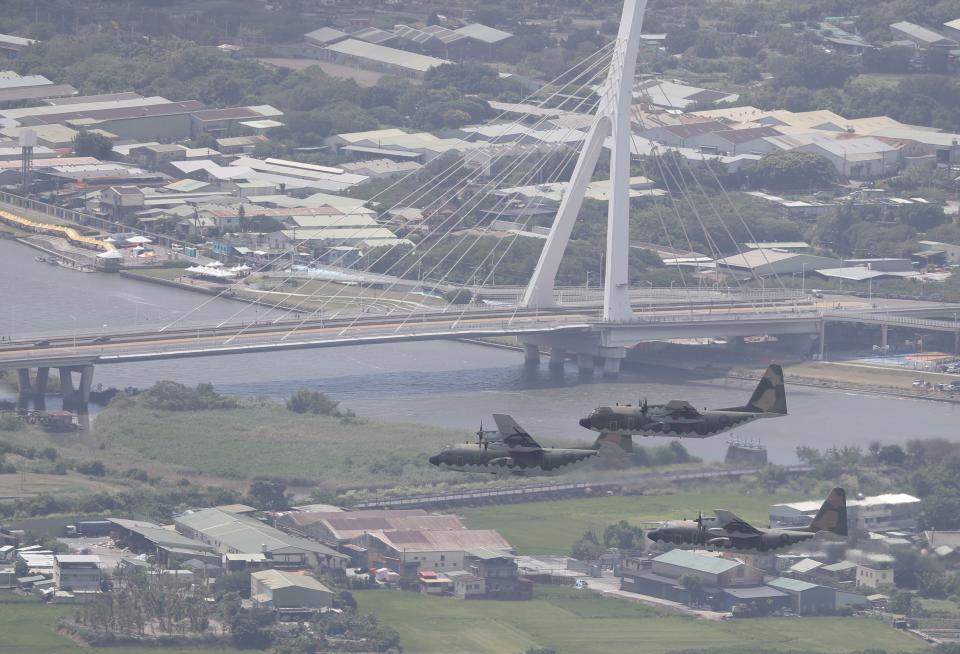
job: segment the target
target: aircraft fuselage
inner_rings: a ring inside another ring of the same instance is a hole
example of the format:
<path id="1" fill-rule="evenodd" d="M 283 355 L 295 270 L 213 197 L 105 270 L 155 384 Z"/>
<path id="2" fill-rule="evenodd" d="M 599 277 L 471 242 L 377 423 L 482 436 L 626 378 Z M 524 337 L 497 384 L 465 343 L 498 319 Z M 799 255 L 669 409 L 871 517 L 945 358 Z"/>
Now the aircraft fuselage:
<path id="1" fill-rule="evenodd" d="M 547 474 L 564 467 L 591 458 L 597 454 L 597 450 L 548 448 L 512 449 L 497 443 L 492 443 L 485 446 L 468 444 L 449 447 L 429 459 L 431 464 L 444 469 L 465 472 L 476 472 L 494 474 L 514 474 L 518 475 Z"/>

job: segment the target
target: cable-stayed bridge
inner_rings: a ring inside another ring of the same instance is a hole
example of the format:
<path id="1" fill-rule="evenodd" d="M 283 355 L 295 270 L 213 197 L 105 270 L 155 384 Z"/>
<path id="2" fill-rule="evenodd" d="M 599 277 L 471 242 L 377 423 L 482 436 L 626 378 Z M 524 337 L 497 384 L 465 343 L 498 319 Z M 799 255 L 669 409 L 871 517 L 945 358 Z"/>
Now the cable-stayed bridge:
<path id="1" fill-rule="evenodd" d="M 649 163 L 678 195 L 667 209 L 656 204 L 666 246 L 675 251 L 696 252 L 695 240 L 717 264 L 706 287 L 700 270 L 676 266 L 677 288 L 630 287 L 630 182 L 633 164 L 632 102 L 645 0 L 625 0 L 618 36 L 610 43 L 528 97 L 529 113 L 510 123 L 496 122 L 493 138 L 482 144 L 471 142 L 450 162 L 442 161 L 429 179 L 401 178 L 369 200 L 382 206 L 384 197 L 392 197 L 392 208 L 429 206 L 430 218 L 409 244 L 372 248 L 364 263 L 371 272 L 356 272 L 357 280 L 324 283 L 293 269 L 278 271 L 271 261 L 254 272 L 273 286 L 245 287 L 241 281 L 230 284 L 217 295 L 249 299 L 230 317 L 215 324 L 193 324 L 189 314 L 155 330 L 39 333 L 0 345 L 0 368 L 19 370 L 21 392 L 43 393 L 51 368 L 59 370 L 64 395 L 83 405 L 88 398 L 95 365 L 165 359 L 491 336 L 516 336 L 524 346 L 527 361 L 538 361 L 542 348 L 550 349 L 552 367 L 574 357 L 583 373 L 599 367 L 606 374 L 616 374 L 628 348 L 645 341 L 721 337 L 734 344 L 746 336 L 765 335 L 824 341 L 828 322 L 858 322 L 881 325 L 885 340 L 888 325 L 957 333 L 957 319 L 944 320 L 954 309 L 940 305 L 919 304 L 881 311 L 862 301 L 855 302 L 857 313 L 825 309 L 804 292 L 789 289 L 774 273 L 772 288 L 753 271 L 723 269 L 720 263 L 730 253 L 741 253 L 740 240 L 759 241 L 741 215 L 724 211 L 722 194 L 712 200 L 693 171 L 667 167 L 656 157 Z M 523 206 L 521 228 L 510 234 L 497 233 L 493 225 L 516 209 L 517 198 L 501 190 L 569 178 L 527 285 L 496 286 L 496 274 L 514 263 L 517 241 L 535 225 L 539 199 Z M 592 229 L 582 205 L 603 153 L 610 157 L 604 249 L 598 253 L 601 286 L 591 289 L 589 273 L 583 288 L 557 286 L 567 247 L 577 228 Z M 303 270 L 322 264 L 349 276 L 340 261 L 312 252 Z M 548 124 L 555 112 L 541 110 L 546 107 L 584 118 L 579 127 Z M 518 133 L 546 135 L 536 146 L 511 138 Z M 454 297 L 425 299 L 439 290 Z M 292 246 L 297 251 L 310 242 L 307 237 Z M 79 388 L 74 387 L 73 373 L 80 373 Z"/>

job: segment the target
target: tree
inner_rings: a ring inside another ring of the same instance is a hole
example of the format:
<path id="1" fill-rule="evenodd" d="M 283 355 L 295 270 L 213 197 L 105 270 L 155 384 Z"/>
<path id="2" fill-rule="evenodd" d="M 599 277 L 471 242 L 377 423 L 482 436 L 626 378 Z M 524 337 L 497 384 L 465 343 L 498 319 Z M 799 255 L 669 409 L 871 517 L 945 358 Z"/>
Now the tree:
<path id="1" fill-rule="evenodd" d="M 573 546 L 571 552 L 573 558 L 586 561 L 594 561 L 599 559 L 604 550 L 603 546 L 599 544 L 595 535 L 591 531 L 587 531 Z"/>
<path id="2" fill-rule="evenodd" d="M 942 207 L 934 204 L 914 204 L 905 206 L 901 210 L 901 222 L 911 226 L 920 231 L 926 231 L 936 227 L 947 222 L 948 219 Z"/>
<path id="3" fill-rule="evenodd" d="M 241 610 L 235 614 L 230 623 L 231 640 L 234 645 L 241 649 L 265 649 L 272 643 L 272 636 L 268 626 L 273 622 L 273 616 L 271 612 L 264 609 Z"/>
<path id="4" fill-rule="evenodd" d="M 754 179 L 757 184 L 773 189 L 800 190 L 830 187 L 836 180 L 838 174 L 831 162 L 821 155 L 793 150 L 768 154 L 761 159 L 757 167 Z"/>
<path id="5" fill-rule="evenodd" d="M 606 527 L 603 537 L 604 544 L 609 547 L 616 547 L 623 550 L 630 550 L 635 548 L 638 539 L 642 539 L 643 533 L 641 528 L 632 526 L 627 522 L 622 520 L 617 523 Z"/>
<path id="6" fill-rule="evenodd" d="M 262 479 L 258 479 L 253 481 L 250 487 L 250 496 L 258 508 L 265 510 L 282 510 L 289 507 L 288 499 L 286 496 L 286 484 L 279 481 Z"/>
<path id="7" fill-rule="evenodd" d="M 113 145 L 109 138 L 101 134 L 84 131 L 80 131 L 74 139 L 73 143 L 74 151 L 77 156 L 85 156 L 103 159 L 107 157 L 113 149 Z"/>
<path id="8" fill-rule="evenodd" d="M 14 565 L 15 574 L 18 578 L 25 577 L 29 575 L 30 569 L 27 563 L 23 559 L 18 559 Z"/>
<path id="9" fill-rule="evenodd" d="M 881 447 L 876 456 L 879 462 L 887 465 L 900 466 L 906 462 L 906 454 L 900 446 L 895 444 Z"/>

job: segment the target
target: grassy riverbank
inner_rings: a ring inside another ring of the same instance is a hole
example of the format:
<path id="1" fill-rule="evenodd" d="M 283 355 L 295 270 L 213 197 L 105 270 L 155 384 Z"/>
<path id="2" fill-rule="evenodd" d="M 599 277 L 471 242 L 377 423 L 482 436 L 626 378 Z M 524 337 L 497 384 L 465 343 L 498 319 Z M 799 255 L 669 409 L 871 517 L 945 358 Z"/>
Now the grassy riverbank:
<path id="1" fill-rule="evenodd" d="M 389 423 L 362 419 L 346 421 L 336 417 L 293 413 L 280 403 L 264 402 L 237 408 L 199 411 L 160 411 L 134 404 L 120 408 L 108 407 L 96 419 L 96 437 L 106 456 L 133 461 L 138 460 L 155 468 L 164 468 L 182 474 L 198 473 L 205 476 L 242 479 L 263 476 L 310 480 L 334 486 L 378 485 L 390 481 L 410 483 L 442 479 L 441 475 L 426 462 L 427 457 L 452 440 L 463 440 L 467 434 L 438 428 L 399 423 Z"/>

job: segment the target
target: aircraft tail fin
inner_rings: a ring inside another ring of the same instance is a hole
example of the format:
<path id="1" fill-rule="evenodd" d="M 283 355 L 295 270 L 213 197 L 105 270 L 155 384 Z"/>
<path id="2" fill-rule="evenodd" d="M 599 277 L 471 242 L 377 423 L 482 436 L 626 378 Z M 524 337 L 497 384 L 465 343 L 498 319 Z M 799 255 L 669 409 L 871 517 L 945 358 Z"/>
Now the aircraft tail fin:
<path id="1" fill-rule="evenodd" d="M 632 436 L 615 433 L 602 432 L 597 438 L 591 449 L 600 451 L 601 447 L 608 444 L 620 448 L 623 452 L 628 454 L 633 452 L 633 445 Z"/>
<path id="2" fill-rule="evenodd" d="M 806 530 L 813 532 L 828 531 L 843 537 L 848 535 L 846 499 L 844 488 L 834 488 L 825 500 L 813 521 Z"/>
<path id="3" fill-rule="evenodd" d="M 781 366 L 777 364 L 771 364 L 764 373 L 747 404 L 741 407 L 737 407 L 725 410 L 770 414 L 784 415 L 788 414 L 783 372 Z"/>
<path id="4" fill-rule="evenodd" d="M 509 445 L 527 447 L 540 447 L 528 432 L 515 421 L 513 417 L 505 414 L 492 414 L 503 441 Z"/>

